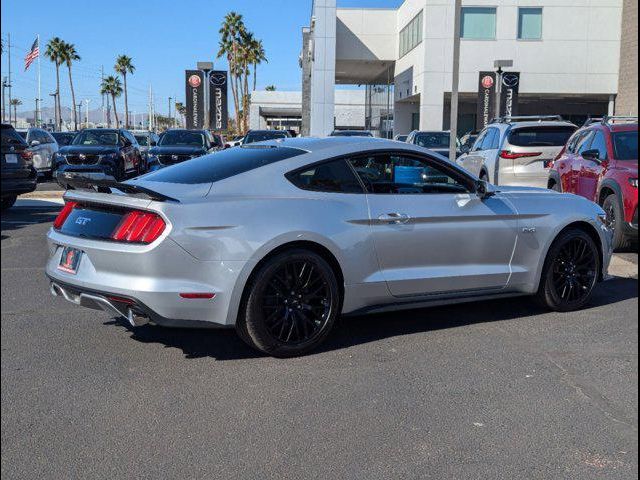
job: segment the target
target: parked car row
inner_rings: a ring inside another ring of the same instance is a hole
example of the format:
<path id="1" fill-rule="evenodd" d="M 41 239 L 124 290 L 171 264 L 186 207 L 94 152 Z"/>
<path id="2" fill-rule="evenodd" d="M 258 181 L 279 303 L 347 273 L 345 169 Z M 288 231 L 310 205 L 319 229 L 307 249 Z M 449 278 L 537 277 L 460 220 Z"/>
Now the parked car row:
<path id="1" fill-rule="evenodd" d="M 1 136 L 0 146 L 1 156 L 1 209 L 3 211 L 11 207 L 15 202 L 18 195 L 30 192 L 36 189 L 37 183 L 37 171 L 33 164 L 33 154 L 29 147 L 26 140 L 10 125 L 6 124 L 2 124 L 0 128 Z"/>

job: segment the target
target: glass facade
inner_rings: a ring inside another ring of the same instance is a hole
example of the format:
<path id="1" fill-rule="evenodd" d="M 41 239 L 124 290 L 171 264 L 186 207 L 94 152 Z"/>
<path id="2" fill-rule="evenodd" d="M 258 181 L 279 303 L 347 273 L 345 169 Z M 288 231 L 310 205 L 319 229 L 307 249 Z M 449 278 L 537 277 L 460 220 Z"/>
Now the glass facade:
<path id="1" fill-rule="evenodd" d="M 399 56 L 402 57 L 422 42 L 423 36 L 423 12 L 421 11 L 418 15 L 414 17 L 404 29 L 400 32 L 399 47 Z"/>
<path id="2" fill-rule="evenodd" d="M 461 24 L 461 38 L 475 40 L 494 40 L 496 37 L 496 8 L 492 7 L 465 7 L 462 9 Z"/>
<path id="3" fill-rule="evenodd" d="M 542 39 L 542 8 L 528 8 L 519 8 L 518 13 L 518 39 L 525 40 L 538 40 Z"/>

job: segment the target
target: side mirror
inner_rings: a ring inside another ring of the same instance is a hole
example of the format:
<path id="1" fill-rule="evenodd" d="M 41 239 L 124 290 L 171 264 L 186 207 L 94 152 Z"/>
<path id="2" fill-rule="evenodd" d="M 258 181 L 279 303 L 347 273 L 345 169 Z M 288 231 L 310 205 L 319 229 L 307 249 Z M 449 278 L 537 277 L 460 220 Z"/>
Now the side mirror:
<path id="1" fill-rule="evenodd" d="M 588 160 L 593 161 L 597 163 L 600 163 L 600 154 L 599 150 L 595 149 L 591 149 L 593 150 L 588 150 L 584 151 L 581 155 L 585 160 Z"/>
<path id="2" fill-rule="evenodd" d="M 34 140 L 30 142 L 30 147 L 35 147 L 40 145 L 40 142 L 38 140 Z"/>
<path id="3" fill-rule="evenodd" d="M 491 189 L 489 185 L 486 181 L 482 180 L 477 180 L 475 183 L 475 193 L 482 201 L 495 195 L 495 193 Z"/>
<path id="4" fill-rule="evenodd" d="M 157 142 L 152 140 L 149 143 L 150 146 L 152 147 L 157 146 Z"/>
<path id="5" fill-rule="evenodd" d="M 460 154 L 465 154 L 469 153 L 471 149 L 469 145 L 465 144 L 466 145 L 462 145 L 459 149 Z"/>

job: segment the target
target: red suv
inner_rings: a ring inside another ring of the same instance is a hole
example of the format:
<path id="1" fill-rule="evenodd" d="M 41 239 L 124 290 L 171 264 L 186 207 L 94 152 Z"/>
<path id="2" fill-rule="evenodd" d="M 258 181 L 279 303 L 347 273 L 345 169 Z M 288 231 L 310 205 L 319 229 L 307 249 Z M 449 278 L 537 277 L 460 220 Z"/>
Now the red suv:
<path id="1" fill-rule="evenodd" d="M 615 231 L 614 245 L 616 249 L 627 248 L 638 239 L 638 117 L 606 117 L 600 120 L 590 120 L 572 136 L 555 161 L 551 170 L 548 187 L 557 191 L 572 193 L 583 196 L 601 205 L 607 214 L 609 225 Z"/>

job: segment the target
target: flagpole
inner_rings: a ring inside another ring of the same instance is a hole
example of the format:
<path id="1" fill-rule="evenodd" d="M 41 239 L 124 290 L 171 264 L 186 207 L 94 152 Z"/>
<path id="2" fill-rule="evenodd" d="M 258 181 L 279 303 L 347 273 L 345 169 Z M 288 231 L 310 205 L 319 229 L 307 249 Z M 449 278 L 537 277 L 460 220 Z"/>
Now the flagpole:
<path id="1" fill-rule="evenodd" d="M 42 125 L 41 114 L 42 105 L 40 104 L 41 100 L 41 76 L 40 53 L 40 38 L 38 33 L 37 37 L 38 47 L 38 60 L 37 71 L 38 69 L 37 76 L 38 80 L 37 85 L 38 92 L 37 93 L 39 101 L 39 108 L 36 114 L 36 124 L 39 128 Z"/>

